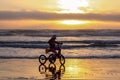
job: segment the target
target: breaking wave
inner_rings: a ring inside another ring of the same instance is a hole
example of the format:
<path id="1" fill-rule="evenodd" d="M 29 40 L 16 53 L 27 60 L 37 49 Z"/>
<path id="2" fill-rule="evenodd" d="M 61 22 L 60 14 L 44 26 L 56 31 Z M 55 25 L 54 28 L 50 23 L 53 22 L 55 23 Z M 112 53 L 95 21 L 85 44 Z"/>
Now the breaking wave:
<path id="1" fill-rule="evenodd" d="M 98 30 L 96 29 L 91 29 L 93 30 L 87 29 L 89 30 L 85 29 L 87 30 L 0 30 L 0 36 L 22 36 L 20 35 L 25 36 L 38 36 L 49 37 L 54 34 L 55 34 L 62 37 L 65 36 L 120 36 L 120 30 L 119 29 L 117 30 L 118 29 L 114 30 L 110 29 L 112 30 L 108 29 L 109 30 L 105 29 Z M 45 34 L 48 33 L 50 34 Z"/>
<path id="2" fill-rule="evenodd" d="M 84 59 L 94 59 L 92 58 L 102 59 L 115 58 L 120 58 L 120 55 L 101 55 L 97 56 L 95 55 L 92 55 L 88 56 L 65 56 L 65 58 L 71 58 Z M 0 59 L 38 59 L 40 57 L 38 56 L 0 56 Z"/>
<path id="3" fill-rule="evenodd" d="M 81 41 L 61 41 L 66 44 L 65 45 L 64 44 L 62 48 L 65 49 L 78 48 L 93 47 L 119 47 L 120 43 L 120 41 L 111 41 L 97 40 L 85 40 Z M 0 47 L 7 47 L 22 48 L 42 48 L 43 49 L 48 47 L 48 46 L 47 42 L 41 41 L 0 41 Z M 71 44 L 73 45 L 68 45 Z"/>

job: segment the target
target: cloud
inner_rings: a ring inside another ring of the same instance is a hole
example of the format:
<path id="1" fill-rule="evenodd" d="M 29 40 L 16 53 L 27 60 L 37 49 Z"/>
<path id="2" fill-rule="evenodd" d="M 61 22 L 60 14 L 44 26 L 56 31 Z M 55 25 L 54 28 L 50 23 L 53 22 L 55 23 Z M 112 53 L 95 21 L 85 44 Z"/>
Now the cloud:
<path id="1" fill-rule="evenodd" d="M 60 20 L 69 19 L 84 20 L 90 20 L 105 21 L 115 21 L 119 22 L 120 20 L 120 14 L 113 14 L 115 13 L 111 14 L 104 14 L 90 13 L 85 14 L 75 13 L 68 13 L 70 14 L 66 13 L 67 14 L 63 13 L 65 14 L 61 13 L 63 14 L 59 13 L 51 13 L 45 12 L 31 11 L 0 11 L 0 20 L 19 20 L 23 19 L 24 21 L 24 19 L 28 20 L 26 19 L 30 20 L 28 19 L 41 20 Z"/>

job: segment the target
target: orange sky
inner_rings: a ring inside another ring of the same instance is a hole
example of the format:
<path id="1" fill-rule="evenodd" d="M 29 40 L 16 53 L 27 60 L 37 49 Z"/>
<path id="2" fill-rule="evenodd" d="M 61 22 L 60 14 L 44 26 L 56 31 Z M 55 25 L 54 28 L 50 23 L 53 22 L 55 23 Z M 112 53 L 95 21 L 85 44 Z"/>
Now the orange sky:
<path id="1" fill-rule="evenodd" d="M 120 0 L 79 0 L 23 0 L 25 1 L 17 0 L 0 0 L 0 29 L 120 29 L 120 8 Z"/>

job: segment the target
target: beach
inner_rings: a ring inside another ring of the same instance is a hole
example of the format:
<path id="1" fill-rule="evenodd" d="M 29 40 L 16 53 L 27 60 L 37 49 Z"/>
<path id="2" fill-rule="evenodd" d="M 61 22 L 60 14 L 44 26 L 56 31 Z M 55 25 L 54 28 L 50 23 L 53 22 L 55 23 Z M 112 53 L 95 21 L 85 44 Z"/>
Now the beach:
<path id="1" fill-rule="evenodd" d="M 58 79 L 59 78 L 62 80 L 119 80 L 120 78 L 120 36 L 120 30 L 56 30 L 7 30 L 0 30 L 0 80 L 51 80 L 54 78 Z M 49 60 L 43 65 L 40 64 L 38 58 L 40 55 L 44 55 L 48 57 L 51 54 L 45 54 L 45 49 L 49 47 L 47 42 L 53 34 L 55 34 L 59 37 L 57 37 L 57 41 L 63 42 L 61 54 L 64 56 L 66 60 L 64 65 L 60 64 L 59 60 L 57 60 L 54 64 L 50 64 Z M 47 34 L 45 33 L 49 33 L 49 35 Z"/>
<path id="2" fill-rule="evenodd" d="M 79 80 L 119 80 L 120 78 L 120 63 L 120 59 L 68 59 L 67 57 L 65 64 L 63 66 L 65 70 L 63 71 L 65 72 L 61 72 L 61 80 Z M 0 80 L 50 80 L 52 76 L 50 75 L 52 75 L 48 70 L 45 72 L 39 72 L 39 68 L 40 64 L 38 60 L 39 59 L 0 59 Z M 54 64 L 55 64 L 56 68 L 56 70 L 59 69 L 60 64 L 58 59 Z M 44 65 L 47 67 L 50 64 L 48 60 Z"/>

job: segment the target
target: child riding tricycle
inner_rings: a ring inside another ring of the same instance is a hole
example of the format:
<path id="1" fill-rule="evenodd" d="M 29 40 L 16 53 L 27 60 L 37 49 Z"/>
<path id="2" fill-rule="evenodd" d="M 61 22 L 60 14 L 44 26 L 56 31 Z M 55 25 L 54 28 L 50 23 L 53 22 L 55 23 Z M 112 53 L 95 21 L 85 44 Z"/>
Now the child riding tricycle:
<path id="1" fill-rule="evenodd" d="M 55 41 L 56 40 L 56 35 L 53 35 L 51 38 L 48 42 L 49 43 L 49 48 L 47 48 L 45 51 L 46 54 L 51 53 L 47 58 L 45 55 L 41 55 L 39 56 L 39 61 L 41 64 L 45 64 L 48 59 L 50 63 L 54 63 L 56 61 L 56 58 L 58 58 L 61 64 L 64 64 L 65 63 L 65 57 L 61 54 L 61 46 L 62 46 L 62 43 L 57 41 Z M 51 52 L 52 52 L 52 53 Z"/>

